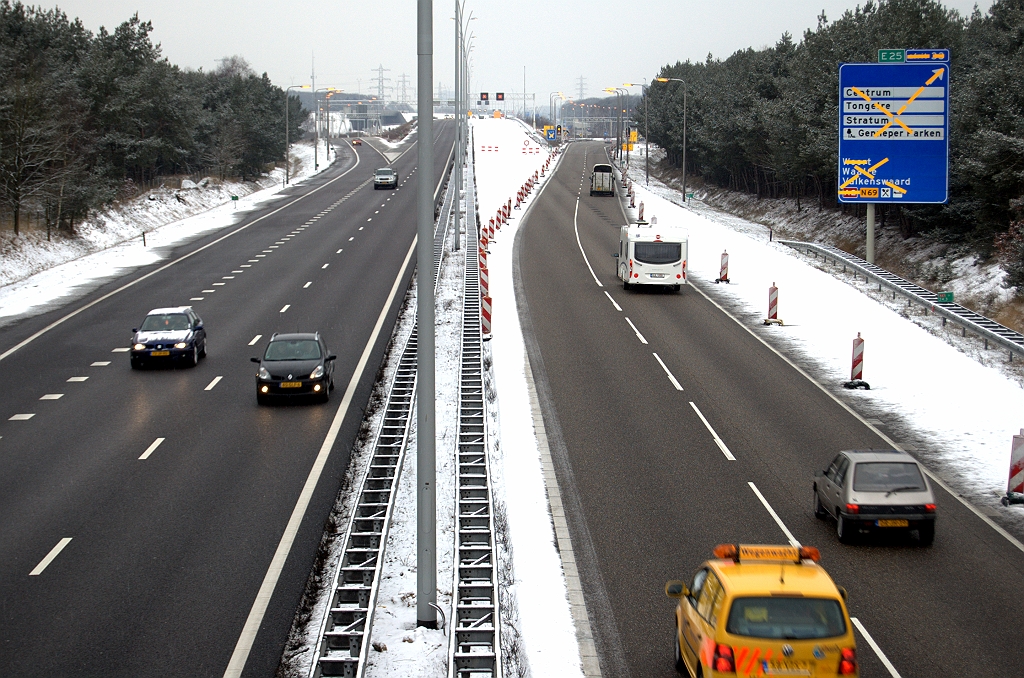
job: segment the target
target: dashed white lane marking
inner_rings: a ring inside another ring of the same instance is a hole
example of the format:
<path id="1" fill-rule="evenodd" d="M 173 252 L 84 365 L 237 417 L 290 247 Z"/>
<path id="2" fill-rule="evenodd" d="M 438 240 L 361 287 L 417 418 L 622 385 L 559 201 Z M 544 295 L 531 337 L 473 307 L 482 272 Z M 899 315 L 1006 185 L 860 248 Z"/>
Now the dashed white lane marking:
<path id="1" fill-rule="evenodd" d="M 61 393 L 55 393 L 53 394 L 44 394 L 39 400 L 59 400 L 65 394 Z"/>
<path id="2" fill-rule="evenodd" d="M 165 438 L 159 437 L 151 444 L 139 458 L 139 460 L 145 460 L 164 442 Z"/>
<path id="3" fill-rule="evenodd" d="M 359 230 L 360 231 L 364 230 L 364 227 L 359 227 L 358 231 Z"/>
<path id="4" fill-rule="evenodd" d="M 665 372 L 671 382 L 676 389 L 680 391 L 684 390 L 681 385 L 668 368 L 657 353 L 653 353 L 653 355 L 659 363 Z"/>
<path id="5" fill-rule="evenodd" d="M 216 282 L 218 283 L 213 283 L 213 286 L 223 286 L 227 284 L 223 282 Z"/>
<path id="6" fill-rule="evenodd" d="M 626 322 L 628 323 L 635 333 L 638 338 L 642 344 L 648 345 L 648 342 L 636 327 L 628 317 L 625 317 Z"/>
<path id="7" fill-rule="evenodd" d="M 254 256 L 261 258 L 265 258 L 266 256 L 266 254 L 259 254 Z"/>
<path id="8" fill-rule="evenodd" d="M 240 268 L 249 268 L 253 265 L 249 264 L 244 264 L 240 265 Z"/>
<path id="9" fill-rule="evenodd" d="M 711 434 L 716 444 L 728 460 L 735 461 L 735 458 L 728 448 L 718 435 L 694 402 L 691 401 L 690 404 L 692 408 L 704 424 L 707 429 Z"/>
<path id="10" fill-rule="evenodd" d="M 269 245 L 269 250 L 277 249 L 280 247 L 277 245 L 271 245 L 270 247 Z"/>
<path id="11" fill-rule="evenodd" d="M 201 291 L 202 293 L 207 294 L 215 293 L 216 291 L 217 290 L 209 289 L 205 289 Z"/>
<path id="12" fill-rule="evenodd" d="M 258 263 L 258 259 L 251 259 L 247 261 L 250 263 Z"/>
<path id="13" fill-rule="evenodd" d="M 290 307 L 290 304 L 285 304 L 279 312 L 282 313 L 286 312 Z"/>
<path id="14" fill-rule="evenodd" d="M 753 482 L 748 482 L 749 486 L 784 533 L 792 546 L 797 547 L 801 545 L 799 541 L 795 539 L 794 535 L 790 531 Z"/>
<path id="15" fill-rule="evenodd" d="M 578 216 L 579 198 L 578 196 L 576 203 L 574 214 L 574 227 L 577 243 L 586 264 L 595 282 L 599 287 L 603 287 L 603 285 L 596 275 L 582 246 L 579 235 L 578 224 Z"/>
<path id="16" fill-rule="evenodd" d="M 249 346 L 253 346 L 254 345 L 259 341 L 262 336 L 261 334 L 257 334 L 248 344 Z"/>
<path id="17" fill-rule="evenodd" d="M 367 222 L 371 222 L 372 220 L 372 218 L 368 218 L 367 221 Z"/>
<path id="18" fill-rule="evenodd" d="M 303 289 L 309 288 L 311 286 L 312 282 L 310 281 L 303 286 Z"/>
<path id="19" fill-rule="evenodd" d="M 222 380 L 223 376 L 217 376 L 203 389 L 206 391 L 210 391 Z"/>
<path id="20" fill-rule="evenodd" d="M 377 210 L 376 209 L 375 214 L 379 214 L 379 210 Z"/>
<path id="21" fill-rule="evenodd" d="M 235 274 L 240 274 L 245 272 L 241 270 L 240 270 L 233 270 L 232 273 Z"/>
<path id="22" fill-rule="evenodd" d="M 192 301 L 197 301 L 204 300 L 204 297 L 193 297 L 188 300 Z"/>
<path id="23" fill-rule="evenodd" d="M 851 621 L 860 632 L 881 662 L 889 672 L 892 678 L 901 678 L 901 676 L 863 625 L 857 617 L 851 617 Z"/>
<path id="24" fill-rule="evenodd" d="M 10 417 L 8 421 L 26 421 L 30 419 L 36 415 L 33 413 L 24 413 L 20 414 L 16 414 Z"/>
<path id="25" fill-rule="evenodd" d="M 608 291 L 603 292 L 605 293 L 607 297 L 611 302 L 616 310 L 621 312 L 622 308 L 617 304 Z"/>
<path id="26" fill-rule="evenodd" d="M 343 250 L 342 249 L 338 249 L 336 252 L 336 254 L 340 254 Z"/>
<path id="27" fill-rule="evenodd" d="M 322 269 L 326 269 L 329 265 L 329 263 L 325 263 L 322 267 Z"/>
<path id="28" fill-rule="evenodd" d="M 350 237 L 349 240 L 350 241 L 354 240 L 354 237 Z"/>
<path id="29" fill-rule="evenodd" d="M 108 366 L 112 363 L 109 361 L 95 361 L 90 364 L 90 366 L 95 367 Z"/>
<path id="30" fill-rule="evenodd" d="M 222 280 L 231 280 L 235 278 L 235 276 L 222 276 Z"/>
<path id="31" fill-rule="evenodd" d="M 121 353 L 128 352 L 130 351 L 130 347 L 117 347 L 111 350 L 112 353 Z"/>
<path id="32" fill-rule="evenodd" d="M 29 574 L 29 576 L 39 576 L 59 554 L 72 540 L 69 536 L 61 539 Z"/>
<path id="33" fill-rule="evenodd" d="M 69 383 L 74 383 L 83 382 L 87 380 L 89 378 L 86 376 L 77 376 L 75 377 L 71 377 L 66 381 Z"/>

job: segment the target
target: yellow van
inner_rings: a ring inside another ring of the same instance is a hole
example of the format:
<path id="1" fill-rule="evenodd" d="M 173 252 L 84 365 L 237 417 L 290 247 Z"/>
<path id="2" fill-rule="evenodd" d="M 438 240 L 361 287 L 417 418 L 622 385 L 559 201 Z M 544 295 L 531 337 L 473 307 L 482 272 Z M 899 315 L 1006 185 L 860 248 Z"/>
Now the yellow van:
<path id="1" fill-rule="evenodd" d="M 845 599 L 846 591 L 838 587 L 819 564 L 820 554 L 815 547 L 721 544 L 714 549 L 714 559 L 705 562 L 687 585 L 680 580 L 666 583 L 666 595 L 679 600 L 676 610 L 675 664 L 678 671 L 696 678 L 784 676 L 859 676 L 855 639 Z"/>

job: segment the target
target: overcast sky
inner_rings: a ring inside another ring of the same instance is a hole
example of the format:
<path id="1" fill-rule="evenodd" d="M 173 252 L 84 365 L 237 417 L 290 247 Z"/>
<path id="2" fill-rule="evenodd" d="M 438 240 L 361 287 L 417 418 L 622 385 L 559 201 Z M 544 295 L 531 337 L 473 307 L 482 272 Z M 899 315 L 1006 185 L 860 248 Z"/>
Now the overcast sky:
<path id="1" fill-rule="evenodd" d="M 466 15 L 473 13 L 470 30 L 475 33 L 471 91 L 522 92 L 525 66 L 526 92 L 536 94 L 538 104 L 545 108 L 550 92 L 561 91 L 574 98 L 579 93 L 579 77 L 584 76 L 584 96 L 597 96 L 603 88 L 654 77 L 661 66 L 678 61 L 703 60 L 709 53 L 722 58 L 740 49 L 774 44 L 786 30 L 799 39 L 805 29 L 814 27 L 822 10 L 832 20 L 857 4 L 854 0 L 716 0 L 712 2 L 689 0 L 520 0 L 512 2 L 466 0 Z M 167 0 L 159 3 L 136 0 L 66 0 L 58 6 L 71 17 L 79 17 L 92 32 L 104 25 L 109 31 L 135 13 L 153 23 L 153 41 L 161 44 L 164 57 L 184 68 L 212 70 L 223 56 L 240 55 L 259 73 L 266 72 L 274 83 L 283 86 L 309 83 L 314 55 L 317 87 L 332 86 L 351 92 L 376 93 L 376 67 L 383 65 L 388 86 L 399 86 L 404 73 L 410 100 L 416 84 L 416 1 L 388 0 L 381 2 L 329 2 L 305 0 Z M 454 48 L 454 0 L 434 1 L 434 93 L 439 85 L 450 90 L 453 80 Z M 956 0 L 945 4 L 966 14 L 973 10 L 974 0 Z M 981 11 L 986 11 L 992 2 L 980 0 Z"/>

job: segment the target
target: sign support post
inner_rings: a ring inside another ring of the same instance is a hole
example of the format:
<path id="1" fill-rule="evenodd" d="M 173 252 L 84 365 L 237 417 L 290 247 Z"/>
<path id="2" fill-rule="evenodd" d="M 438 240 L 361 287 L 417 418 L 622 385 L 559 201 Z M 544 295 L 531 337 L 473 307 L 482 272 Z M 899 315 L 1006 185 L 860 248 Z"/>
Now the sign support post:
<path id="1" fill-rule="evenodd" d="M 875 203 L 867 203 L 866 208 L 866 261 L 870 264 L 874 264 L 875 258 Z"/>

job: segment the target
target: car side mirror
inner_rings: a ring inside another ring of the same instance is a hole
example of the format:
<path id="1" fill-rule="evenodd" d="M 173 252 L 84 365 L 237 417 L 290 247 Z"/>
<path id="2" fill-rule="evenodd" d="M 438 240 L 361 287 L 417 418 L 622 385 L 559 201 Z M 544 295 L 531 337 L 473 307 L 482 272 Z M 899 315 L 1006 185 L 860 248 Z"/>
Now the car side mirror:
<path id="1" fill-rule="evenodd" d="M 838 590 L 845 604 L 846 601 L 847 603 L 848 597 L 848 591 L 842 586 L 837 586 Z"/>
<path id="2" fill-rule="evenodd" d="M 337 355 L 334 354 L 330 354 L 326 359 L 326 361 L 332 361 L 337 359 Z"/>
<path id="3" fill-rule="evenodd" d="M 682 581 L 672 580 L 665 584 L 665 592 L 668 597 L 673 598 L 681 598 L 690 594 L 688 590 Z"/>
<path id="4" fill-rule="evenodd" d="M 203 323 L 200 322 L 195 324 L 194 329 L 199 330 L 203 329 Z"/>
<path id="5" fill-rule="evenodd" d="M 249 360 L 254 363 L 260 363 L 261 361 L 261 359 L 257 357 L 253 357 Z"/>
<path id="6" fill-rule="evenodd" d="M 134 328 L 131 330 L 133 334 L 137 333 L 138 331 L 138 329 L 136 328 Z"/>
<path id="7" fill-rule="evenodd" d="M 612 253 L 612 256 L 616 258 L 620 257 L 619 256 L 619 253 Z"/>

